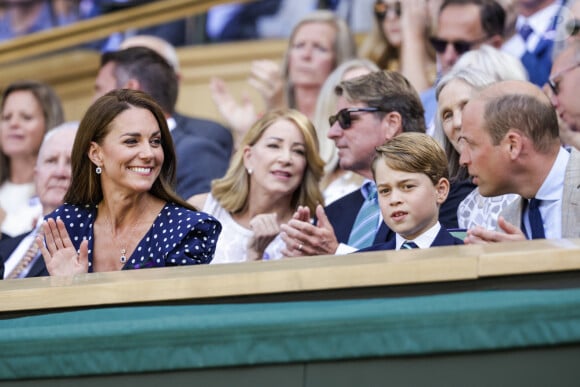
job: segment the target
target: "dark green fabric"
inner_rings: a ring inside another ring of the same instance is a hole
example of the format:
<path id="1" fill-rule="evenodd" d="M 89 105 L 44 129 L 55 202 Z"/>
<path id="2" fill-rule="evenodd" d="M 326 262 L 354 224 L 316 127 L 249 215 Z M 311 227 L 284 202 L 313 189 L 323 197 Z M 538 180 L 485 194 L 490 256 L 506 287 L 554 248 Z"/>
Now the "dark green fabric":
<path id="1" fill-rule="evenodd" d="M 567 290 L 466 292 L 455 294 L 400 298 L 247 304 L 122 307 L 49 314 L 0 321 L 0 378 L 9 379 L 172 370 L 211 367 L 361 358 L 366 357 L 488 350 L 574 343 L 580 342 L 580 289 Z"/>

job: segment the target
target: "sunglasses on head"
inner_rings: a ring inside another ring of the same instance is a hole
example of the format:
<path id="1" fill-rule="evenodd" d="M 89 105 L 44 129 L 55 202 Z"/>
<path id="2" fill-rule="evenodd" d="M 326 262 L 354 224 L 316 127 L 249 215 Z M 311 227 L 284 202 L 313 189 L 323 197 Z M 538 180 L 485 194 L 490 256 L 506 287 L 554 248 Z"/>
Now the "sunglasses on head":
<path id="1" fill-rule="evenodd" d="M 336 114 L 329 117 L 329 123 L 331 127 L 338 121 L 339 125 L 342 129 L 348 129 L 351 127 L 352 121 L 351 117 L 351 113 L 358 112 L 371 112 L 384 111 L 380 108 L 376 107 L 362 107 L 358 108 L 346 108 L 341 110 Z"/>
<path id="2" fill-rule="evenodd" d="M 401 3 L 398 1 L 392 4 L 387 4 L 381 1 L 377 1 L 374 6 L 374 11 L 376 18 L 382 21 L 386 16 L 389 11 L 393 11 L 396 16 L 400 19 L 401 13 Z"/>
<path id="3" fill-rule="evenodd" d="M 471 50 L 473 46 L 481 43 L 488 39 L 485 37 L 475 41 L 464 41 L 460 40 L 456 41 L 449 41 L 435 37 L 431 37 L 430 41 L 433 47 L 437 53 L 442 54 L 445 52 L 448 45 L 451 44 L 456 52 L 461 55 Z"/>

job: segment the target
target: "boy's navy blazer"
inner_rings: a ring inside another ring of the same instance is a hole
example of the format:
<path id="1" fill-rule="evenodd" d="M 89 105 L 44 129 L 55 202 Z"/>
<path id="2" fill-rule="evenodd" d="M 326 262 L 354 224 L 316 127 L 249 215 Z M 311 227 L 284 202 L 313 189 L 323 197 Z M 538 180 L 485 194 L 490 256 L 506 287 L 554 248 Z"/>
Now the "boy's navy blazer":
<path id="1" fill-rule="evenodd" d="M 354 223 L 364 199 L 360 189 L 358 189 L 346 195 L 327 206 L 325 210 L 327 216 L 334 229 L 335 234 L 339 243 L 348 244 L 348 240 Z M 393 239 L 395 234 L 390 230 L 384 222 L 381 222 L 381 225 L 375 237 L 373 244 L 380 243 Z"/>
<path id="2" fill-rule="evenodd" d="M 440 231 L 439 231 L 430 247 L 446 246 L 455 245 L 462 245 L 465 243 L 461 240 L 453 236 L 443 227 L 441 227 Z M 392 238 L 392 239 L 386 242 L 381 243 L 377 244 L 371 246 L 357 251 L 358 252 L 370 251 L 391 250 L 396 250 L 396 238 Z"/>

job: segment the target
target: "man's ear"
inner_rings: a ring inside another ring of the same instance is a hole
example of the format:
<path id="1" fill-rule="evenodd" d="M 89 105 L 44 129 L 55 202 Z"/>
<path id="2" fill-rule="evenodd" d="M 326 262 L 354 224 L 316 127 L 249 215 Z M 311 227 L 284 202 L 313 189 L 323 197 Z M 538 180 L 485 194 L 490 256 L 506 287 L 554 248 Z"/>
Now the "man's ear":
<path id="1" fill-rule="evenodd" d="M 444 178 L 440 178 L 436 185 L 435 183 L 437 205 L 438 203 L 440 206 L 443 202 L 444 203 L 448 196 L 450 188 L 450 183 L 448 179 Z"/>
<path id="2" fill-rule="evenodd" d="M 383 118 L 381 122 L 381 128 L 385 138 L 385 142 L 390 140 L 399 134 L 403 132 L 402 125 L 402 116 L 397 112 L 393 111 L 386 114 Z"/>
<path id="3" fill-rule="evenodd" d="M 89 148 L 88 152 L 88 156 L 91 161 L 95 166 L 99 166 L 99 167 L 103 165 L 103 160 L 100 145 L 93 141 L 92 141 Z"/>
<path id="4" fill-rule="evenodd" d="M 502 144 L 508 153 L 510 160 L 514 160 L 519 157 L 523 149 L 524 142 L 524 138 L 518 130 L 510 129 L 506 134 L 503 140 L 502 139 Z"/>
<path id="5" fill-rule="evenodd" d="M 501 49 L 502 45 L 503 45 L 504 41 L 503 37 L 497 34 L 495 35 L 494 35 L 488 39 L 487 43 L 497 49 Z"/>
<path id="6" fill-rule="evenodd" d="M 138 90 L 142 91 L 141 86 L 140 88 L 140 83 L 137 79 L 131 78 L 121 87 L 123 88 L 133 90 Z"/>

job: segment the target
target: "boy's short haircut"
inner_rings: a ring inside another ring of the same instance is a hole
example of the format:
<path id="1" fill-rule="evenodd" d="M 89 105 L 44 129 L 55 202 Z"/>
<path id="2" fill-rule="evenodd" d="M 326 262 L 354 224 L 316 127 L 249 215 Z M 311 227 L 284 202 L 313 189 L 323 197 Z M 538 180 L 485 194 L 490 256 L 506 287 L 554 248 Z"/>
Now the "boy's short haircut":
<path id="1" fill-rule="evenodd" d="M 376 154 L 372 166 L 373 177 L 375 177 L 376 166 L 378 162 L 385 162 L 387 166 L 394 170 L 412 173 L 422 173 L 428 176 L 435 186 L 441 178 L 449 179 L 449 174 L 447 166 L 447 160 L 445 152 L 439 143 L 429 135 L 422 133 L 409 132 L 399 134 L 384 144 L 376 148 Z"/>

